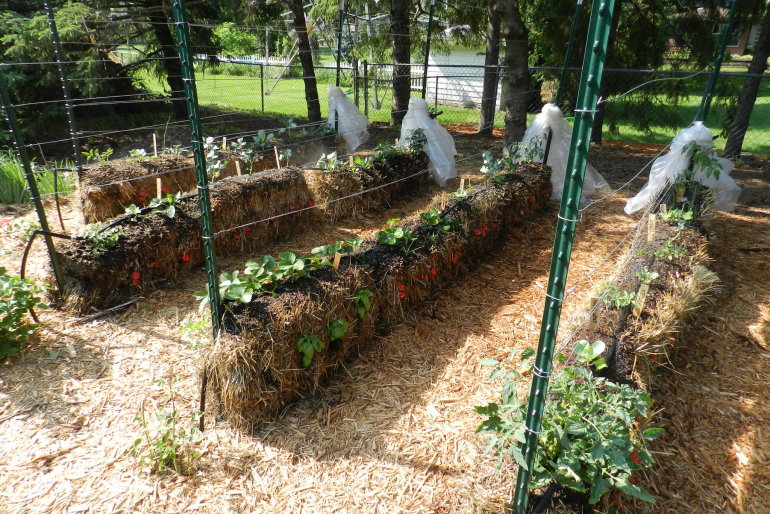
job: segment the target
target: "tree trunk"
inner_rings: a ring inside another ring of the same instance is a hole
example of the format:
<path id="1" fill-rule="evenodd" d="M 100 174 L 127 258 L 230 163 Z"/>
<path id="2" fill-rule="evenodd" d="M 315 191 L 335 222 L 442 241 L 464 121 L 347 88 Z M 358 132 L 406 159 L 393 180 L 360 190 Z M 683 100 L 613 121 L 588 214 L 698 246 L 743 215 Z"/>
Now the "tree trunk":
<path id="1" fill-rule="evenodd" d="M 309 122 L 317 122 L 321 121 L 321 112 L 312 56 L 312 52 L 309 40 L 305 15 L 302 0 L 286 0 L 294 17 L 293 22 L 298 41 L 299 57 L 302 65 L 306 104 L 307 104 L 308 118 Z"/>
<path id="2" fill-rule="evenodd" d="M 393 86 L 392 90 L 393 100 L 391 114 L 391 126 L 400 124 L 407 111 L 411 90 L 410 45 L 409 24 L 409 0 L 391 0 L 391 9 L 390 13 L 393 42 Z"/>
<path id="3" fill-rule="evenodd" d="M 503 7 L 504 36 L 506 45 L 505 61 L 508 73 L 505 124 L 505 144 L 509 145 L 522 140 L 526 127 L 527 108 L 530 96 L 528 92 L 531 82 L 528 67 L 528 32 L 521 17 L 518 0 L 501 0 Z"/>
<path id="4" fill-rule="evenodd" d="M 609 36 L 609 42 L 605 62 L 605 68 L 612 68 L 615 63 L 615 44 L 620 15 L 622 10 L 618 4 L 614 10 Z M 591 142 L 597 144 L 602 144 L 602 138 L 605 109 L 605 104 L 600 104 L 594 120 L 594 124 L 592 129 Z M 605 72 L 600 89 L 600 95 L 605 98 L 609 89 L 609 80 L 612 75 Z"/>
<path id="5" fill-rule="evenodd" d="M 760 85 L 761 77 L 747 77 L 739 97 L 738 105 L 729 130 L 729 134 L 725 149 L 725 156 L 730 157 L 739 157 L 744 139 Z M 767 61 L 770 54 L 770 7 L 768 7 L 762 20 L 760 32 L 749 68 L 747 73 L 760 75 L 764 73 L 767 68 Z"/>
<path id="6" fill-rule="evenodd" d="M 166 72 L 166 80 L 170 88 L 172 101 L 172 111 L 175 118 L 180 119 L 186 118 L 186 111 L 184 87 L 182 76 L 181 60 L 176 49 L 176 43 L 171 31 L 169 18 L 166 15 L 165 10 L 152 10 L 149 17 L 153 31 L 160 47 L 160 54 L 163 58 L 162 62 Z"/>
<path id="7" fill-rule="evenodd" d="M 494 126 L 499 75 L 500 31 L 500 15 L 497 9 L 497 0 L 488 0 L 488 19 L 484 75 L 481 105 L 481 114 L 478 134 L 490 135 Z"/>

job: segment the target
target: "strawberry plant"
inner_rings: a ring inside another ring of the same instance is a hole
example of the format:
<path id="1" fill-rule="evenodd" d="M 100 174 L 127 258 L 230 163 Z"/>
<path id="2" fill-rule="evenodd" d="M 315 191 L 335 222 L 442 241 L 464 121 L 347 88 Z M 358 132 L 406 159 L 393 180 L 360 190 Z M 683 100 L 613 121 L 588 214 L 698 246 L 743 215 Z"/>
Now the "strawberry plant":
<path id="1" fill-rule="evenodd" d="M 356 248 L 360 246 L 363 240 L 359 237 L 354 238 L 346 238 L 345 240 L 339 241 L 332 245 L 327 245 L 316 247 L 311 250 L 312 254 L 321 259 L 334 256 L 336 253 L 347 254 L 352 253 Z"/>
<path id="2" fill-rule="evenodd" d="M 114 247 L 117 243 L 123 231 L 118 227 L 104 228 L 103 222 L 97 222 L 86 226 L 80 232 L 79 237 L 83 238 L 90 247 L 91 252 L 94 256 L 99 257 Z"/>
<path id="3" fill-rule="evenodd" d="M 636 278 L 638 278 L 642 283 L 646 284 L 650 284 L 654 280 L 660 277 L 659 273 L 655 271 L 650 271 L 647 267 L 643 267 L 643 268 L 635 273 Z"/>
<path id="4" fill-rule="evenodd" d="M 395 225 L 400 221 L 400 218 L 393 218 L 387 222 L 387 228 L 382 231 L 378 231 L 376 234 L 378 242 L 392 246 L 400 246 L 401 251 L 405 254 L 408 254 L 411 250 L 413 245 L 417 238 L 410 229 Z"/>
<path id="5" fill-rule="evenodd" d="M 323 351 L 325 345 L 323 341 L 315 335 L 309 334 L 302 334 L 297 341 L 296 346 L 301 356 L 301 362 L 303 367 L 309 367 L 312 362 L 313 357 L 315 353 Z"/>
<path id="6" fill-rule="evenodd" d="M 669 261 L 672 261 L 681 257 L 685 254 L 686 251 L 684 247 L 680 246 L 675 246 L 673 243 L 673 239 L 670 239 L 658 250 L 654 252 L 655 257 Z"/>
<path id="7" fill-rule="evenodd" d="M 364 289 L 357 291 L 354 297 L 353 302 L 358 316 L 360 320 L 363 320 L 367 312 L 371 311 L 371 302 L 370 298 L 374 295 L 371 291 Z"/>
<path id="8" fill-rule="evenodd" d="M 45 292 L 47 288 L 28 279 L 22 279 L 17 276 L 8 275 L 5 268 L 0 267 L 0 361 L 20 351 L 33 332 L 38 328 L 38 324 L 24 323 L 24 317 L 29 309 L 46 307 L 41 301 L 41 297 Z"/>
<path id="9" fill-rule="evenodd" d="M 636 295 L 633 291 L 626 291 L 613 284 L 606 284 L 602 292 L 603 300 L 606 305 L 611 308 L 621 309 L 634 304 Z"/>

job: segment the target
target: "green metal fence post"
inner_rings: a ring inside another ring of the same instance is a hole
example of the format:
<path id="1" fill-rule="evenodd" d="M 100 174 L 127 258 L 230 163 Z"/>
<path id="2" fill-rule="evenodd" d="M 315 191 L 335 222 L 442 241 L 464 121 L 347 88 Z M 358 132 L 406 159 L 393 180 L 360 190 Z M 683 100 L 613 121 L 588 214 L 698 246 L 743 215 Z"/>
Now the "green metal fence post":
<path id="1" fill-rule="evenodd" d="M 587 38 L 575 113 L 575 122 L 566 169 L 569 170 L 562 197 L 551 261 L 550 273 L 535 365 L 526 414 L 523 454 L 527 466 L 519 466 L 513 508 L 515 512 L 522 514 L 527 511 L 531 471 L 535 457 L 550 374 L 555 343 L 577 219 L 594 118 L 596 112 L 614 5 L 614 0 L 605 0 L 594 4 Z"/>
<path id="2" fill-rule="evenodd" d="M 77 127 L 71 93 L 69 87 L 69 82 L 63 62 L 63 54 L 56 24 L 52 9 L 49 3 L 46 0 L 43 5 L 46 12 L 54 50 L 58 73 L 65 102 L 65 108 L 67 116 L 68 126 L 73 152 L 76 173 L 79 182 L 82 176 L 82 167 L 81 150 L 79 140 Z"/>
<path id="3" fill-rule="evenodd" d="M 340 84 L 341 64 L 342 44 L 342 40 L 343 28 L 345 16 L 345 0 L 340 0 L 339 15 L 339 25 L 337 46 L 336 65 L 336 79 L 335 84 L 338 88 Z"/>
<path id="4" fill-rule="evenodd" d="M 564 93 L 564 86 L 566 79 L 568 68 L 571 62 L 574 49 L 574 44 L 580 12 L 583 4 L 583 0 L 577 0 L 572 20 L 570 32 L 562 68 L 560 75 L 555 102 L 556 106 L 561 108 L 561 103 Z M 545 149 L 542 162 L 547 163 L 551 145 L 553 131 L 549 130 Z"/>
<path id="5" fill-rule="evenodd" d="M 0 103 L 4 108 L 11 133 L 13 137 L 17 155 L 21 161 L 24 171 L 26 181 L 31 193 L 32 198 L 45 241 L 51 262 L 55 281 L 60 296 L 64 295 L 66 282 L 64 276 L 52 237 L 48 233 L 50 231 L 44 207 L 41 200 L 31 161 L 27 152 L 25 141 L 17 119 L 15 109 L 4 76 L 3 67 L 6 65 L 0 64 Z"/>
<path id="6" fill-rule="evenodd" d="M 189 35 L 185 12 L 184 0 L 173 0 L 173 12 L 177 36 L 177 47 L 181 62 L 185 94 L 195 165 L 199 201 L 201 216 L 203 246 L 213 333 L 215 340 L 219 337 L 221 326 L 221 308 L 216 271 L 216 261 L 212 225 L 211 207 L 202 132 L 199 111 L 193 64 L 189 50 Z M 200 427 L 201 431 L 204 425 L 205 395 L 208 376 L 203 370 L 201 377 L 200 412 L 201 410 Z"/>
<path id="7" fill-rule="evenodd" d="M 727 0 L 730 7 L 730 11 L 727 24 L 721 38 L 714 69 L 705 88 L 701 104 L 696 117 L 696 121 L 700 121 L 705 122 L 707 119 L 713 95 L 714 88 L 715 88 L 724 58 L 727 44 L 731 34 L 737 10 L 736 7 L 738 0 Z"/>
<path id="8" fill-rule="evenodd" d="M 435 5 L 435 0 L 431 0 L 430 6 L 425 48 L 423 72 L 422 91 L 422 99 L 426 98 L 428 74 L 428 67 L 430 51 L 431 35 Z"/>

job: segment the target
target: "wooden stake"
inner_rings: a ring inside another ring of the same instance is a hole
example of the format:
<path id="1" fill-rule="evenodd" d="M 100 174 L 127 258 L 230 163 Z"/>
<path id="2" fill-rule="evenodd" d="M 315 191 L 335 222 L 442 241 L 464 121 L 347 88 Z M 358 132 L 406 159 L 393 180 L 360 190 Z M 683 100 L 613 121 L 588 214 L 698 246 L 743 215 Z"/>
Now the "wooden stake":
<path id="1" fill-rule="evenodd" d="M 446 209 L 446 206 L 447 196 L 446 192 L 442 192 L 442 195 L 440 204 L 440 208 L 442 211 Z"/>
<path id="2" fill-rule="evenodd" d="M 638 317 L 639 317 L 643 310 L 647 294 L 649 290 L 649 284 L 643 283 L 640 288 L 637 295 L 635 305 L 633 310 L 633 314 Z"/>
<path id="3" fill-rule="evenodd" d="M 465 189 L 465 179 L 463 178 L 461 178 L 460 183 L 460 189 L 461 191 Z"/>
<path id="4" fill-rule="evenodd" d="M 681 187 L 677 189 L 677 203 L 681 202 L 683 196 L 685 191 L 685 187 Z"/>
<path id="5" fill-rule="evenodd" d="M 154 156 L 157 157 L 158 157 L 157 138 L 156 134 L 154 133 L 152 134 L 153 142 L 153 146 Z"/>
<path id="6" fill-rule="evenodd" d="M 281 166 L 279 154 L 277 146 L 273 146 L 275 157 L 277 165 L 277 168 L 281 169 Z"/>
<path id="7" fill-rule="evenodd" d="M 351 168 L 353 167 L 354 163 L 354 159 L 352 155 L 350 155 L 349 158 L 349 164 Z"/>
<path id="8" fill-rule="evenodd" d="M 225 150 L 226 148 L 226 143 L 227 139 L 226 136 L 223 136 L 222 139 L 222 150 Z"/>
<path id="9" fill-rule="evenodd" d="M 237 176 L 241 176 L 242 174 L 240 162 L 240 160 L 236 159 L 235 162 Z"/>
<path id="10" fill-rule="evenodd" d="M 333 268 L 336 272 L 337 271 L 340 265 L 342 254 L 338 252 L 334 255 Z"/>
<path id="11" fill-rule="evenodd" d="M 653 213 L 648 214 L 648 242 L 652 242 L 654 240 L 656 225 L 656 220 L 657 216 Z"/>
<path id="12" fill-rule="evenodd" d="M 667 213 L 667 205 L 665 204 L 661 204 L 660 207 L 660 213 L 665 214 Z"/>
<path id="13" fill-rule="evenodd" d="M 520 262 L 517 262 L 517 266 L 518 276 L 521 277 L 522 275 Z"/>
<path id="14" fill-rule="evenodd" d="M 159 176 L 158 178 L 157 176 L 156 181 L 157 198 L 160 199 L 162 198 L 162 180 Z"/>
<path id="15" fill-rule="evenodd" d="M 589 330 L 594 330 L 598 322 L 599 312 L 598 314 L 598 309 L 592 312 L 590 321 L 589 326 Z M 591 298 L 590 305 L 590 310 L 593 310 L 599 299 L 598 295 Z"/>

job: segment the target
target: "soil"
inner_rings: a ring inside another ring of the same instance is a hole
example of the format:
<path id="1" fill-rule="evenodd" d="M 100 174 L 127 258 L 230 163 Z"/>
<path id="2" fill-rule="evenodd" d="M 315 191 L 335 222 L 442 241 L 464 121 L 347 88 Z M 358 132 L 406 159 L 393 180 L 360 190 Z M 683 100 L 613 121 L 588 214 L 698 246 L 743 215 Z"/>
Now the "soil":
<path id="1" fill-rule="evenodd" d="M 173 405 L 184 419 L 197 408 L 199 378 L 196 349 L 179 336 L 182 321 L 203 319 L 190 295 L 206 283 L 203 271 L 179 281 L 174 289 L 153 292 L 122 312 L 84 321 L 56 310 L 40 312 L 42 327 L 27 349 L 0 365 L 0 492 L 5 512 L 123 511 L 140 512 L 504 512 L 516 472 L 483 452 L 484 441 L 473 433 L 480 420 L 471 407 L 499 398 L 499 385 L 488 383 L 480 359 L 536 346 L 557 211 L 553 210 L 528 224 L 463 280 L 408 312 L 406 320 L 375 341 L 332 382 L 285 411 L 256 434 L 246 434 L 210 418 L 202 441 L 195 444 L 201 455 L 193 476 L 147 474 L 128 451 L 141 432 L 135 416 Z M 770 439 L 767 385 L 770 381 L 770 302 L 767 249 L 770 238 L 770 163 L 740 163 L 733 175 L 745 189 L 735 213 L 718 213 L 710 224 L 713 265 L 723 281 L 724 296 L 704 313 L 706 321 L 687 336 L 688 350 L 679 354 L 671 372 L 654 393 L 665 432 L 654 447 L 658 467 L 638 480 L 658 501 L 653 507 L 623 499 L 625 512 L 765 512 L 770 502 Z M 575 286 L 563 310 L 559 341 L 579 324 L 597 282 L 612 275 L 625 246 L 614 248 L 636 221 L 622 214 L 623 200 L 644 183 L 644 173 L 618 194 L 585 211 L 576 236 L 568 287 Z M 271 246 L 271 254 L 286 250 L 307 254 L 319 242 L 372 234 L 390 219 L 424 211 L 440 190 L 432 188 L 428 193 L 392 202 L 388 209 L 363 212 Z M 647 148 L 610 143 L 592 149 L 591 162 L 615 188 L 622 186 L 656 153 Z M 0 265 L 17 272 L 25 227 L 35 218 L 31 207 L 5 208 L 2 217 L 13 221 L 0 240 Z M 480 150 L 500 148 L 500 139 L 466 135 L 456 137 L 460 177 L 479 182 Z M 45 278 L 48 264 L 43 245 L 36 242 L 29 265 L 32 277 Z M 65 198 L 62 220 L 70 232 L 79 228 L 77 205 Z M 243 266 L 241 256 L 220 259 L 222 270 Z M 395 129 L 374 129 L 373 141 L 395 137 Z M 52 226 L 60 223 L 51 204 Z"/>

